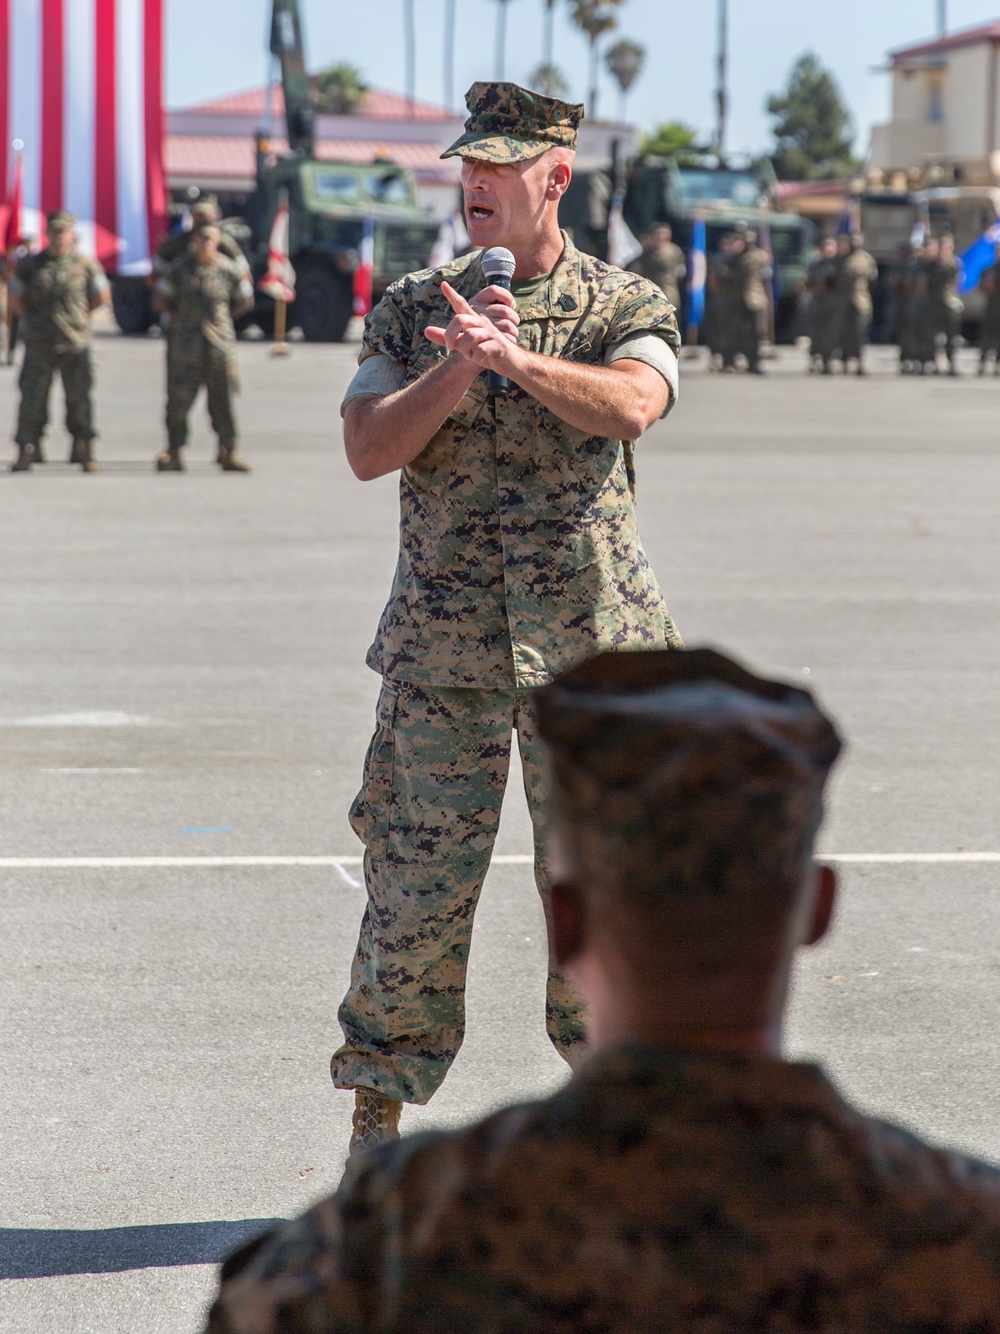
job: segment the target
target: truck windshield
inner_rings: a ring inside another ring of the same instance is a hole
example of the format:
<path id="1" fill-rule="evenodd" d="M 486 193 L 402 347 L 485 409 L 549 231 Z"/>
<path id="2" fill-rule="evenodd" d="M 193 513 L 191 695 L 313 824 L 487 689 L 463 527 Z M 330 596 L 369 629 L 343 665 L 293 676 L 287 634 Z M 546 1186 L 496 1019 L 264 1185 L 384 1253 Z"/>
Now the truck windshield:
<path id="1" fill-rule="evenodd" d="M 364 180 L 364 189 L 369 198 L 378 202 L 394 204 L 406 204 L 411 202 L 410 184 L 407 176 L 400 172 L 388 172 L 383 175 L 365 175 Z"/>
<path id="2" fill-rule="evenodd" d="M 323 200 L 341 203 L 352 203 L 358 200 L 358 182 L 356 177 L 352 174 L 329 171 L 317 171 L 314 175 L 315 190 Z"/>
<path id="3" fill-rule="evenodd" d="M 765 193 L 762 183 L 752 172 L 719 170 L 713 171 L 697 168 L 679 168 L 679 174 L 682 199 L 685 204 L 692 204 L 725 201 L 740 207 L 754 207 Z"/>

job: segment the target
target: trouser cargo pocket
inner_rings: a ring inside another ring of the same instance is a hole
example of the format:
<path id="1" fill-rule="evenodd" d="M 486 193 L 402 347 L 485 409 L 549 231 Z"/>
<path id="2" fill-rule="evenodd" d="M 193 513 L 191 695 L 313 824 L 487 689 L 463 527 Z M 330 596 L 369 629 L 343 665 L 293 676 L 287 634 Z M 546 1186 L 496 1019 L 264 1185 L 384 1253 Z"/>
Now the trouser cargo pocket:
<path id="1" fill-rule="evenodd" d="M 365 845 L 372 857 L 377 860 L 385 857 L 389 835 L 394 753 L 393 725 L 398 692 L 383 683 L 376 709 L 376 727 L 365 758 L 362 787 L 351 806 L 349 817 L 352 828 Z"/>

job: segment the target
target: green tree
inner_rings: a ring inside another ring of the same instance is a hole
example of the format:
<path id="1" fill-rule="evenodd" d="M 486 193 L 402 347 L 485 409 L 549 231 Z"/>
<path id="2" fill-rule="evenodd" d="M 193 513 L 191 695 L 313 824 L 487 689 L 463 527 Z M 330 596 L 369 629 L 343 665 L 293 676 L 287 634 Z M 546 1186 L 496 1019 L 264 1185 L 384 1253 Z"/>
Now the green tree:
<path id="1" fill-rule="evenodd" d="M 561 69 L 554 64 L 542 62 L 529 76 L 530 87 L 546 96 L 558 98 L 565 98 L 569 91 L 569 85 Z"/>
<path id="2" fill-rule="evenodd" d="M 619 90 L 619 120 L 624 122 L 626 117 L 627 94 L 640 74 L 645 62 L 646 50 L 642 45 L 629 39 L 623 38 L 612 45 L 605 53 L 605 63 L 618 84 Z"/>
<path id="3" fill-rule="evenodd" d="M 767 110 L 774 119 L 775 151 L 772 155 L 776 173 L 780 179 L 830 179 L 852 175 L 857 169 L 857 162 L 852 153 L 854 130 L 850 114 L 843 102 L 836 82 L 814 54 L 808 52 L 799 57 L 792 69 L 784 92 L 768 97 Z"/>
<path id="4" fill-rule="evenodd" d="M 657 125 L 651 133 L 644 135 L 640 143 L 640 154 L 645 155 L 676 158 L 680 165 L 697 165 L 705 156 L 706 150 L 698 144 L 698 135 L 694 129 L 678 120 Z"/>
<path id="5" fill-rule="evenodd" d="M 599 45 L 601 37 L 617 27 L 617 12 L 625 0 L 570 0 L 570 15 L 572 20 L 587 36 L 590 48 L 590 91 L 587 114 L 596 120 L 599 91 Z"/>
<path id="6" fill-rule="evenodd" d="M 318 73 L 315 78 L 316 104 L 319 111 L 329 114 L 344 115 L 354 114 L 358 111 L 369 88 L 360 70 L 349 63 L 339 63 Z"/>

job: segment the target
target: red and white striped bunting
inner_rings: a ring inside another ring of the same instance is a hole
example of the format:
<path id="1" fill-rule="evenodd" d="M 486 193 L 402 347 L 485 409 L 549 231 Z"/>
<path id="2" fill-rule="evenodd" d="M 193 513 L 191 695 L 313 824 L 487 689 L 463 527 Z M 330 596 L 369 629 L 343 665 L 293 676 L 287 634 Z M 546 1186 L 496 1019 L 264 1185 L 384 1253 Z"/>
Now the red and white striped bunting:
<path id="1" fill-rule="evenodd" d="M 163 165 L 163 0 L 0 0 L 0 211 L 5 212 L 10 199 L 16 143 L 24 143 L 22 232 L 40 237 L 45 213 L 61 207 L 77 215 L 80 246 L 111 270 L 126 273 L 146 273 L 156 240 L 165 228 Z"/>

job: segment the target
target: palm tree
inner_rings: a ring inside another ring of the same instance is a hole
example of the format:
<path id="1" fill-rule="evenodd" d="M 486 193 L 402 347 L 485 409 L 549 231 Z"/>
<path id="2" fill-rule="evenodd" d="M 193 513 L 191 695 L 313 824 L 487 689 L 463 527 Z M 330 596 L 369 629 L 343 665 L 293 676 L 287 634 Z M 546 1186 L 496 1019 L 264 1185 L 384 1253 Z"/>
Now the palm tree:
<path id="1" fill-rule="evenodd" d="M 502 81 L 504 77 L 506 38 L 506 29 L 507 7 L 511 0 L 497 0 L 498 5 L 496 35 L 495 60 L 495 78 Z"/>
<path id="2" fill-rule="evenodd" d="M 609 70 L 619 85 L 619 120 L 624 122 L 628 92 L 642 70 L 645 61 L 646 51 L 642 45 L 623 37 L 605 52 L 605 61 Z"/>
<path id="3" fill-rule="evenodd" d="M 415 100 L 416 61 L 416 43 L 414 9 L 414 0 L 403 0 L 404 14 L 405 68 L 406 95 L 411 114 L 413 113 Z"/>
<path id="4" fill-rule="evenodd" d="M 358 111 L 369 88 L 358 68 L 346 62 L 342 62 L 319 72 L 315 79 L 317 109 L 321 112 L 338 115 L 350 115 Z"/>
<path id="5" fill-rule="evenodd" d="M 599 41 L 602 36 L 617 26 L 617 11 L 625 0 L 570 0 L 572 21 L 587 35 L 590 46 L 590 89 L 588 113 L 592 118 L 596 118 L 599 92 Z"/>
<path id="6" fill-rule="evenodd" d="M 553 64 L 543 62 L 529 76 L 530 87 L 548 97 L 565 98 L 569 91 L 567 80 L 559 67 Z"/>
<path id="7" fill-rule="evenodd" d="M 543 46 L 543 55 L 542 64 L 539 69 L 543 68 L 554 69 L 554 15 L 556 0 L 545 0 L 545 6 Z"/>
<path id="8" fill-rule="evenodd" d="M 444 76 L 444 106 L 451 110 L 454 104 L 454 66 L 455 44 L 456 0 L 446 0 L 445 19 L 443 72 Z"/>

